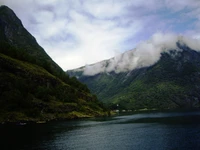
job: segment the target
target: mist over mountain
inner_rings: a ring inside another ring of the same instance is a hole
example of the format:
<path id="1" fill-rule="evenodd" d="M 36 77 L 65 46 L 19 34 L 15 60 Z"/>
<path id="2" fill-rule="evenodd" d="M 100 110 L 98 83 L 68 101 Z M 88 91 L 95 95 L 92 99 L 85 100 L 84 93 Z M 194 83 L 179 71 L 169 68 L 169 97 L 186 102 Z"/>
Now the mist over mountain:
<path id="1" fill-rule="evenodd" d="M 148 40 L 144 42 L 141 42 L 135 49 L 131 50 L 107 60 L 97 63 L 80 68 L 77 70 L 82 70 L 84 75 L 95 75 L 99 73 L 107 72 L 108 73 L 113 71 L 116 73 L 131 71 L 131 70 L 139 68 L 146 67 L 150 66 L 154 64 L 160 59 L 161 55 L 161 53 L 165 52 L 169 52 L 171 50 L 182 51 L 177 45 L 178 42 L 181 45 L 186 45 L 191 49 L 198 51 L 200 51 L 200 44 L 199 40 L 194 39 L 179 35 L 177 35 L 170 33 L 166 34 L 160 33 L 156 33 Z"/>
<path id="2" fill-rule="evenodd" d="M 199 40 L 188 38 L 188 37 L 171 34 L 166 34 L 156 33 L 150 40 L 141 43 L 134 49 L 126 52 L 120 55 L 110 59 L 66 72 L 71 76 L 76 76 L 81 82 L 86 84 L 92 92 L 96 94 L 98 98 L 108 105 L 110 107 L 114 109 L 119 103 L 119 108 L 124 109 L 160 109 L 183 108 L 195 108 L 200 106 L 200 51 L 199 53 L 200 47 Z"/>

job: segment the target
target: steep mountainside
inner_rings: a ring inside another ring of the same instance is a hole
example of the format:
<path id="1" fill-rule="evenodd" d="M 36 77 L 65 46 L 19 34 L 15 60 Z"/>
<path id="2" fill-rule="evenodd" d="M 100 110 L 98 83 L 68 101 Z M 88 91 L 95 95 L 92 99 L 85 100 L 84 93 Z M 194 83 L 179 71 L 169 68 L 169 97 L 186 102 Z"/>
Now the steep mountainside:
<path id="1" fill-rule="evenodd" d="M 66 72 L 71 76 L 75 76 L 82 82 L 88 85 L 89 89 L 94 93 L 97 94 L 98 98 L 111 107 L 111 108 L 116 109 L 117 104 L 119 104 L 118 108 L 123 109 L 159 109 L 182 108 L 191 108 L 200 106 L 200 53 L 194 50 L 189 47 L 182 41 L 176 41 L 176 49 L 169 49 L 166 51 L 161 52 L 161 55 L 159 60 L 153 64 L 148 66 L 143 66 L 137 67 L 131 70 L 124 71 L 118 72 L 114 70 L 110 71 L 105 71 L 112 61 L 113 58 L 90 66 L 92 69 L 92 66 L 104 66 L 104 72 L 101 71 L 95 74 L 86 74 L 88 71 L 88 66 Z M 130 57 L 130 50 L 128 53 Z M 126 55 L 125 53 L 121 55 Z"/>
<path id="2" fill-rule="evenodd" d="M 105 109 L 101 103 L 97 100 L 96 96 L 91 94 L 86 85 L 82 84 L 75 78 L 70 78 L 46 53 L 38 44 L 33 36 L 25 29 L 20 21 L 12 10 L 6 6 L 1 6 L 0 9 L 0 122 L 11 121 L 9 122 L 24 121 L 34 121 L 71 118 L 82 117 L 86 117 L 106 115 Z"/>

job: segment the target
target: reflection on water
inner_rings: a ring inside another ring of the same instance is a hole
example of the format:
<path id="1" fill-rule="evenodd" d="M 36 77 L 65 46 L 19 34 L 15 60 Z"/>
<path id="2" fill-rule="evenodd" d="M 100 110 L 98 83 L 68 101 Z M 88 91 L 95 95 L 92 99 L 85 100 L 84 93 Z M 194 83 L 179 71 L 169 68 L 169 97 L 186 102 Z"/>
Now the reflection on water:
<path id="1" fill-rule="evenodd" d="M 73 149 L 75 150 L 79 149 L 104 150 L 123 149 L 127 150 L 138 149 L 157 149 L 161 150 L 176 149 L 200 149 L 199 139 L 200 137 L 200 112 L 196 111 L 197 112 L 154 112 L 134 114 L 133 115 L 119 116 L 111 118 L 92 119 L 71 121 L 64 121 L 50 122 L 46 124 L 28 124 L 24 126 L 8 125 L 1 125 L 0 128 L 1 138 L 0 149 L 32 149 L 36 150 L 40 149 L 57 150 Z"/>

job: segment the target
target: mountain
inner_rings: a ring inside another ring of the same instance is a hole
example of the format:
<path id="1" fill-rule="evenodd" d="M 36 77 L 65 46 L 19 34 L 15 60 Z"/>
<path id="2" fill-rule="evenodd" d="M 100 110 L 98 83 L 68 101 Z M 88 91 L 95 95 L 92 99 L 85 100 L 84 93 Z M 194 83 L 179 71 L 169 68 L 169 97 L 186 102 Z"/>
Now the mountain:
<path id="1" fill-rule="evenodd" d="M 74 77 L 70 78 L 47 54 L 41 46 L 39 46 L 35 38 L 23 27 L 22 23 L 13 11 L 6 6 L 0 6 L 0 122 L 35 121 L 33 122 L 57 119 L 98 116 L 107 115 L 107 109 L 97 99 L 95 95 L 91 94 L 87 86 L 81 83 Z"/>
<path id="2" fill-rule="evenodd" d="M 198 40 L 192 39 L 186 37 L 168 34 L 167 36 L 159 33 L 154 36 L 149 40 L 142 43 L 134 49 L 113 58 L 98 63 L 72 70 L 66 72 L 71 76 L 76 76 L 81 82 L 86 84 L 93 93 L 97 95 L 98 99 L 107 104 L 112 109 L 129 109 L 133 110 L 146 109 L 163 109 L 186 108 L 199 108 L 200 104 L 200 51 L 200 45 Z"/>

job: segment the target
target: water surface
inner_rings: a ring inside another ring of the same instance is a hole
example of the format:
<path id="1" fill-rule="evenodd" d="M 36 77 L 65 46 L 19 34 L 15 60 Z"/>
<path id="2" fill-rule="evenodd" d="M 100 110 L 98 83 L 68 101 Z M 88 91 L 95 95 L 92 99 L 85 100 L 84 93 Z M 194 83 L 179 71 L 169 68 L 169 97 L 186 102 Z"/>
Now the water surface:
<path id="1" fill-rule="evenodd" d="M 178 150 L 176 149 L 185 150 L 200 150 L 200 112 L 198 111 L 192 112 L 153 112 L 143 113 L 107 118 L 92 119 L 69 121 L 59 121 L 49 122 L 45 124 L 28 124 L 23 126 L 17 125 L 0 125 L 1 142 L 0 149 L 31 150 L 80 150 L 84 149 L 93 150 L 141 150 L 145 149 L 164 150 Z"/>

